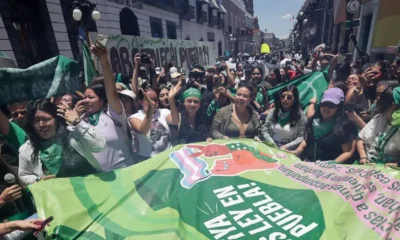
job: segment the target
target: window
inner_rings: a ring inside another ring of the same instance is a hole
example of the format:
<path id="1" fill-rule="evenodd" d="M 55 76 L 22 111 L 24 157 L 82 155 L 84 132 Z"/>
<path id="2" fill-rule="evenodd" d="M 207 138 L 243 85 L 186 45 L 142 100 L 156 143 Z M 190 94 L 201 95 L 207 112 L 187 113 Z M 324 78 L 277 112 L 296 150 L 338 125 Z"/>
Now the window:
<path id="1" fill-rule="evenodd" d="M 197 22 L 199 23 L 203 23 L 202 12 L 202 3 L 198 1 L 196 2 Z"/>
<path id="2" fill-rule="evenodd" d="M 130 8 L 126 7 L 122 9 L 120 13 L 120 24 L 121 34 L 123 35 L 140 36 L 140 31 L 137 18 L 133 11 Z"/>
<path id="3" fill-rule="evenodd" d="M 211 32 L 207 32 L 207 40 L 211 42 L 214 42 L 215 40 L 215 33 Z"/>
<path id="4" fill-rule="evenodd" d="M 177 39 L 176 27 L 176 23 L 175 22 L 167 21 L 166 20 L 167 31 L 167 35 L 168 39 Z"/>
<path id="5" fill-rule="evenodd" d="M 151 34 L 153 38 L 162 38 L 164 37 L 163 32 L 162 20 L 158 18 L 152 17 L 150 17 Z"/>

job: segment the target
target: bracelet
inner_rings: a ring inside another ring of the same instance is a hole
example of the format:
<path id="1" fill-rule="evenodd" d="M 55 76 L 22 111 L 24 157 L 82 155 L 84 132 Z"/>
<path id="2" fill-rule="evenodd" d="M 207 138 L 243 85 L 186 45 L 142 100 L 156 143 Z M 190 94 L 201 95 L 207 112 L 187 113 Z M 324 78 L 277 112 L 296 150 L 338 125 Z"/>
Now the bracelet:
<path id="1" fill-rule="evenodd" d="M 312 105 L 312 104 L 316 105 L 317 104 L 313 102 L 309 102 L 308 105 Z"/>

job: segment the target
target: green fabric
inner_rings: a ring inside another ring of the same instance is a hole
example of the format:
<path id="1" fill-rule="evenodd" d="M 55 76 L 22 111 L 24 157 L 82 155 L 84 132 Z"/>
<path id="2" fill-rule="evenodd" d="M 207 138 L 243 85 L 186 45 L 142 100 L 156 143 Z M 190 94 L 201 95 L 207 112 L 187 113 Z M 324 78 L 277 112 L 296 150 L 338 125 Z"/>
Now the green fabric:
<path id="1" fill-rule="evenodd" d="M 72 60 L 63 56 L 57 56 L 32 66 L 26 69 L 8 68 L 0 68 L 0 105 L 47 98 L 54 96 L 61 96 L 67 93 L 74 92 L 81 89 L 81 83 L 79 77 L 79 64 Z"/>
<path id="2" fill-rule="evenodd" d="M 300 104 L 304 110 L 308 105 L 311 98 L 316 97 L 318 102 L 320 102 L 324 92 L 327 88 L 329 84 L 329 80 L 323 72 L 313 72 L 315 73 L 310 73 L 296 79 L 296 80 L 280 84 L 268 90 L 267 94 L 268 94 L 269 103 L 272 104 L 275 99 L 275 95 L 285 87 L 294 85 L 298 88 L 299 94 Z"/>
<path id="3" fill-rule="evenodd" d="M 250 151 L 256 158 L 264 160 L 268 162 L 277 162 L 277 160 L 273 159 L 263 155 L 261 155 L 259 151 L 253 147 L 247 145 L 242 143 L 231 143 L 225 145 L 232 151 L 241 151 L 243 150 Z"/>
<path id="4" fill-rule="evenodd" d="M 83 42 L 83 56 L 84 70 L 85 82 L 86 86 L 89 86 L 92 82 L 93 80 L 98 74 L 93 61 L 91 52 L 89 48 L 86 43 L 87 42 Z"/>
<path id="5" fill-rule="evenodd" d="M 116 79 L 116 83 L 122 83 L 122 74 L 120 73 L 118 73 Z"/>
<path id="6" fill-rule="evenodd" d="M 392 118 L 391 125 L 400 126 L 400 109 L 396 110 L 392 115 Z"/>
<path id="7" fill-rule="evenodd" d="M 97 125 L 100 119 L 100 117 L 103 111 L 103 109 L 95 113 L 89 115 L 89 121 L 90 125 L 94 126 L 98 126 Z"/>
<path id="8" fill-rule="evenodd" d="M 396 87 L 395 89 L 394 87 L 393 94 L 394 102 L 396 106 L 400 107 L 400 87 Z"/>
<path id="9" fill-rule="evenodd" d="M 289 123 L 290 119 L 290 115 L 291 111 L 290 110 L 287 112 L 282 112 L 280 108 L 278 115 L 278 122 L 282 128 L 287 124 Z"/>
<path id="10" fill-rule="evenodd" d="M 393 162 L 393 159 L 386 154 L 385 153 L 385 148 L 390 139 L 396 134 L 399 129 L 399 126 L 393 126 L 387 131 L 389 132 L 384 132 L 379 135 L 378 137 L 378 141 L 375 147 L 375 151 L 376 153 L 371 159 L 372 162 L 384 164 L 386 163 Z"/>
<path id="11" fill-rule="evenodd" d="M 9 122 L 10 127 L 9 134 L 5 136 L 3 136 L 0 134 L 4 139 L 7 144 L 11 147 L 13 151 L 18 152 L 19 148 L 26 142 L 27 136 L 26 132 L 15 123 L 13 122 Z"/>
<path id="12" fill-rule="evenodd" d="M 330 133 L 334 127 L 336 123 L 336 119 L 335 117 L 323 122 L 321 122 L 319 118 L 313 120 L 312 125 L 313 133 L 316 140 L 320 139 L 320 138 L 324 137 Z"/>
<path id="13" fill-rule="evenodd" d="M 53 139 L 48 141 L 45 141 L 41 144 L 39 152 L 39 158 L 51 175 L 57 175 L 61 168 L 63 163 L 63 150 L 61 142 L 61 138 L 58 137 L 57 139 Z"/>
<path id="14" fill-rule="evenodd" d="M 141 163 L 126 168 L 84 177 L 59 178 L 30 185 L 40 219 L 51 216 L 56 220 L 46 228 L 49 239 L 90 239 L 96 240 L 113 239 L 117 240 L 128 239 L 161 239 L 165 240 L 180 239 L 290 239 L 309 240 L 320 239 L 324 240 L 357 239 L 373 240 L 384 239 L 398 239 L 398 231 L 391 227 L 400 214 L 400 209 L 396 201 L 400 196 L 399 188 L 400 171 L 378 165 L 365 166 L 334 164 L 327 162 L 301 162 L 296 156 L 280 150 L 274 149 L 250 139 L 232 139 L 179 145 Z M 271 162 L 255 157 L 254 149 L 261 155 L 278 161 Z M 239 144 L 240 149 L 233 149 L 234 143 Z"/>
<path id="15" fill-rule="evenodd" d="M 208 108 L 207 109 L 207 114 L 209 117 L 213 115 L 213 114 L 218 112 L 220 108 L 218 102 L 216 100 L 212 100 Z"/>
<path id="16" fill-rule="evenodd" d="M 182 97 L 182 102 L 189 97 L 195 97 L 201 100 L 202 99 L 202 95 L 200 90 L 196 88 L 190 88 L 183 92 L 184 93 L 180 96 Z"/>
<path id="17" fill-rule="evenodd" d="M 255 100 L 260 106 L 262 108 L 266 107 L 265 106 L 265 98 L 263 94 L 261 89 L 261 85 L 260 85 L 256 88 L 258 89 Z"/>

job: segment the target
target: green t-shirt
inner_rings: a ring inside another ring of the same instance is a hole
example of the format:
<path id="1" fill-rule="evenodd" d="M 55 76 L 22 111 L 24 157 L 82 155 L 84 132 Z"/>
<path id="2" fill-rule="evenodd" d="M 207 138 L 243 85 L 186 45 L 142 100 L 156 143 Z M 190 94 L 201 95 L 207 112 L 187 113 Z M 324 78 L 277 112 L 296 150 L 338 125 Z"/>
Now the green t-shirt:
<path id="1" fill-rule="evenodd" d="M 8 134 L 5 136 L 4 136 L 0 134 L 0 136 L 4 138 L 5 142 L 12 148 L 12 150 L 18 153 L 19 148 L 25 143 L 26 139 L 26 132 L 20 127 L 16 124 L 12 122 L 9 122 L 10 126 L 10 130 Z"/>

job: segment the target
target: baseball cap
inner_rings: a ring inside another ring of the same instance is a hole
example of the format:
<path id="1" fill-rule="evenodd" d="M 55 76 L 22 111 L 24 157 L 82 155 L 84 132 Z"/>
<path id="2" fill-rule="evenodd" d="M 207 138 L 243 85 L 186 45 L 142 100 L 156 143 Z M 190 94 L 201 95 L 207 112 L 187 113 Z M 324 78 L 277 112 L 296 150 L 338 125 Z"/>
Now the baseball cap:
<path id="1" fill-rule="evenodd" d="M 181 76 L 181 74 L 177 72 L 175 72 L 171 74 L 171 78 L 173 79 L 177 78 Z"/>
<path id="2" fill-rule="evenodd" d="M 171 67 L 169 71 L 170 75 L 172 76 L 173 73 L 177 73 L 178 71 L 179 70 L 175 67 Z"/>
<path id="3" fill-rule="evenodd" d="M 342 90 L 338 88 L 332 88 L 328 89 L 324 92 L 321 103 L 327 102 L 331 102 L 335 104 L 336 105 L 340 104 L 339 103 L 344 101 L 344 94 Z"/>
<path id="4" fill-rule="evenodd" d="M 136 97 L 135 93 L 131 92 L 133 91 L 128 90 L 124 90 L 119 93 L 120 94 L 124 96 L 126 96 L 134 100 L 136 99 Z"/>

